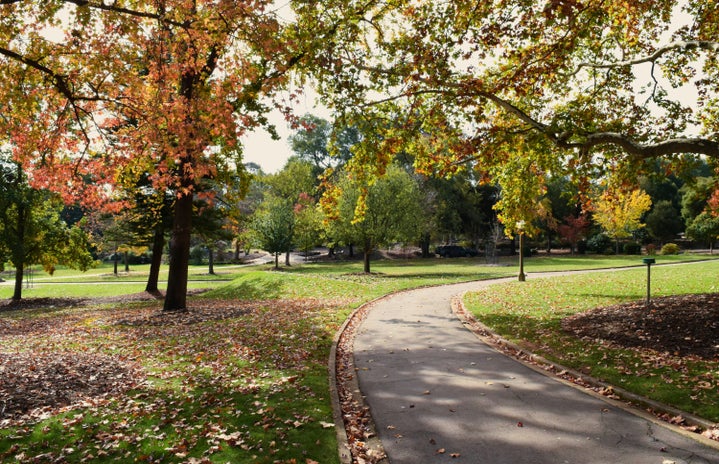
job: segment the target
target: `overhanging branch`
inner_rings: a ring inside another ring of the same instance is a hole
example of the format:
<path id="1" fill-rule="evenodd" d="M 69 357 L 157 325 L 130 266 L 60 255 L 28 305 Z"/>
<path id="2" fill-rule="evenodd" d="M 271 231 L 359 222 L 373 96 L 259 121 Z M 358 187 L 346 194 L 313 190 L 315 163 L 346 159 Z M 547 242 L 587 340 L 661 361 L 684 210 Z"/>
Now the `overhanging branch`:
<path id="1" fill-rule="evenodd" d="M 621 67 L 627 67 L 647 63 L 653 63 L 666 54 L 672 51 L 681 50 L 687 51 L 696 50 L 715 51 L 719 49 L 719 42 L 715 41 L 709 41 L 696 40 L 692 41 L 685 41 L 675 42 L 659 48 L 653 53 L 649 55 L 628 60 L 614 62 L 600 63 L 594 63 L 586 62 L 580 63 L 572 74 L 576 74 L 583 68 L 605 69 Z"/>

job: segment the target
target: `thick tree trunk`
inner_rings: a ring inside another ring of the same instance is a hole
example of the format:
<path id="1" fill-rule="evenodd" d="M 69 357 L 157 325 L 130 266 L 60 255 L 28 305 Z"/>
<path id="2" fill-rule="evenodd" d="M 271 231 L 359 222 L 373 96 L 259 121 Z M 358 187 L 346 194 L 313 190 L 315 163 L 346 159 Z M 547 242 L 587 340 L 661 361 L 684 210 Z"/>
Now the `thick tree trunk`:
<path id="1" fill-rule="evenodd" d="M 214 268 L 214 254 L 213 249 L 208 247 L 208 274 L 211 275 L 215 275 Z"/>
<path id="2" fill-rule="evenodd" d="M 290 266 L 291 265 L 290 260 L 290 251 L 288 250 L 285 255 L 285 264 L 286 266 Z"/>
<path id="3" fill-rule="evenodd" d="M 175 203 L 172 236 L 170 241 L 168 282 L 163 311 L 185 310 L 186 306 L 187 283 L 192 220 L 193 197 L 191 193 L 180 196 Z"/>
<path id="4" fill-rule="evenodd" d="M 14 292 L 11 300 L 17 301 L 21 300 L 22 296 L 22 289 L 24 273 L 24 265 L 21 260 L 21 262 L 15 264 L 16 269 L 15 274 L 15 279 Z"/>
<path id="5" fill-rule="evenodd" d="M 154 234 L 152 252 L 152 256 L 148 280 L 146 286 L 145 291 L 151 293 L 155 293 L 159 292 L 158 286 L 160 267 L 161 267 L 162 257 L 165 241 L 164 231 L 159 225 L 155 230 Z"/>
<path id="6" fill-rule="evenodd" d="M 125 272 L 128 273 L 130 272 L 129 263 L 129 252 L 127 251 L 126 250 L 123 254 Z"/>
<path id="7" fill-rule="evenodd" d="M 370 256 L 372 252 L 373 248 L 371 241 L 367 239 L 364 244 L 363 254 L 364 268 L 364 273 L 368 274 L 371 272 L 370 267 Z"/>
<path id="8" fill-rule="evenodd" d="M 277 252 L 274 253 L 275 261 L 275 269 L 279 269 L 279 253 Z"/>
<path id="9" fill-rule="evenodd" d="M 365 250 L 363 259 L 364 263 L 364 273 L 370 274 L 369 273 L 371 272 L 370 267 L 370 257 L 371 251 L 369 250 Z"/>
<path id="10" fill-rule="evenodd" d="M 420 240 L 421 254 L 422 258 L 429 258 L 430 256 L 430 244 L 431 238 L 429 233 L 424 233 L 421 238 Z"/>
<path id="11" fill-rule="evenodd" d="M 17 238 L 17 242 L 14 248 L 11 252 L 13 257 L 12 261 L 16 269 L 15 276 L 15 285 L 12 300 L 17 301 L 21 300 L 22 296 L 22 287 L 24 274 L 25 254 L 25 227 L 28 214 L 26 215 L 26 209 L 22 202 L 17 202 L 17 220 L 16 224 Z"/>

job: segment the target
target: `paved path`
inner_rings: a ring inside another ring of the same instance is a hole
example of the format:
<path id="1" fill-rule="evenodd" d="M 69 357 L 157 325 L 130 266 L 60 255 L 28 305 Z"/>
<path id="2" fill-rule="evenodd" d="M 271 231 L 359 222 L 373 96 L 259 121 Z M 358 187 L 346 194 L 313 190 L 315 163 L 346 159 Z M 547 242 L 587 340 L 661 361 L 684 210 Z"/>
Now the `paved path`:
<path id="1" fill-rule="evenodd" d="M 450 305 L 451 297 L 465 291 L 485 287 L 490 283 L 472 283 L 420 290 L 398 294 L 377 303 L 361 326 L 353 345 L 360 389 L 371 409 L 379 437 L 392 464 L 453 463 L 521 464 L 604 463 L 650 464 L 719 463 L 719 448 L 713 448 L 613 406 L 606 402 L 545 376 L 490 348 L 465 328 L 453 314 Z"/>

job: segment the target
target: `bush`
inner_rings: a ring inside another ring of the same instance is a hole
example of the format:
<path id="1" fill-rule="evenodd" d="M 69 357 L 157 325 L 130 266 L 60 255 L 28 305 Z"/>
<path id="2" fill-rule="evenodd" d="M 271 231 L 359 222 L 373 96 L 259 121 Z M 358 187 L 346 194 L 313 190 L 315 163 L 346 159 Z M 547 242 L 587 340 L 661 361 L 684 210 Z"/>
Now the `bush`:
<path id="1" fill-rule="evenodd" d="M 656 251 L 656 245 L 652 244 L 647 244 L 645 248 L 646 248 L 646 251 L 647 255 L 655 255 Z"/>
<path id="2" fill-rule="evenodd" d="M 584 240 L 580 240 L 577 244 L 577 253 L 581 255 L 585 254 L 587 250 L 587 242 Z"/>
<path id="3" fill-rule="evenodd" d="M 668 243 L 664 245 L 663 245 L 661 249 L 661 254 L 664 255 L 674 255 L 679 254 L 681 250 L 679 246 L 676 244 L 672 243 Z"/>
<path id="4" fill-rule="evenodd" d="M 627 255 L 640 255 L 641 253 L 641 248 L 642 248 L 640 244 L 635 242 L 628 242 L 623 245 L 623 253 Z"/>
<path id="5" fill-rule="evenodd" d="M 611 253 L 613 249 L 613 242 L 609 237 L 604 234 L 598 234 L 591 237 L 587 240 L 587 249 L 592 252 L 600 254 Z"/>

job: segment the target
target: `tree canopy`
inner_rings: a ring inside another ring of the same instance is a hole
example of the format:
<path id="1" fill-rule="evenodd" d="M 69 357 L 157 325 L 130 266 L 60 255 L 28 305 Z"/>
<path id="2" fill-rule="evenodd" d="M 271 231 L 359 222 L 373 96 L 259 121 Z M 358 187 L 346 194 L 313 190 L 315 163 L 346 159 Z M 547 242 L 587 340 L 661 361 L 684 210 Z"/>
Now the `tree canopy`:
<path id="1" fill-rule="evenodd" d="M 170 254 L 170 269 L 165 310 L 183 309 L 185 305 L 193 201 L 196 196 L 211 196 L 200 188 L 203 179 L 215 179 L 240 164 L 240 137 L 258 126 L 270 127 L 265 115 L 273 106 L 288 112 L 291 95 L 278 93 L 290 86 L 289 71 L 303 62 L 305 46 L 313 46 L 314 41 L 302 38 L 303 30 L 281 20 L 273 1 L 162 0 L 155 2 L 128 0 L 114 2 L 63 0 L 38 1 L 2 0 L 0 6 L 0 107 L 11 109 L 0 119 L 1 142 L 12 147 L 14 158 L 22 163 L 32 183 L 62 191 L 68 202 L 75 198 L 92 207 L 111 200 L 117 169 L 149 176 L 155 189 L 171 192 L 175 199 Z"/>
<path id="2" fill-rule="evenodd" d="M 483 2 L 375 1 L 371 10 L 355 13 L 364 2 L 342 0 L 318 3 L 304 8 L 323 20 L 342 15 L 355 16 L 320 53 L 318 73 L 326 103 L 355 124 L 367 123 L 376 128 L 373 135 L 363 130 L 365 148 L 356 148 L 351 165 L 360 175 L 377 176 L 402 148 L 413 152 L 416 170 L 430 174 L 448 174 L 469 165 L 485 174 L 512 161 L 517 152 L 537 178 L 548 172 L 570 174 L 582 188 L 606 169 L 634 178 L 644 167 L 645 161 L 660 157 L 679 162 L 689 156 L 719 157 L 717 92 L 719 88 L 717 59 L 719 18 L 716 2 L 671 0 L 628 2 L 624 1 L 572 0 L 543 1 L 497 0 Z M 527 180 L 526 169 L 509 172 L 501 187 L 508 191 Z M 504 223 L 510 226 L 516 219 L 512 214 Z"/>

